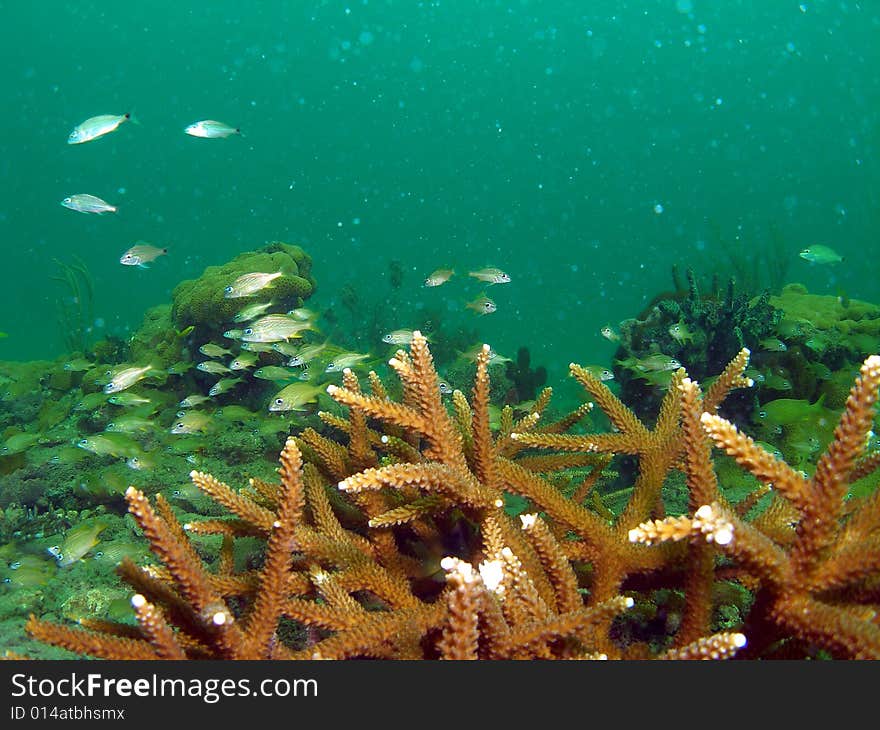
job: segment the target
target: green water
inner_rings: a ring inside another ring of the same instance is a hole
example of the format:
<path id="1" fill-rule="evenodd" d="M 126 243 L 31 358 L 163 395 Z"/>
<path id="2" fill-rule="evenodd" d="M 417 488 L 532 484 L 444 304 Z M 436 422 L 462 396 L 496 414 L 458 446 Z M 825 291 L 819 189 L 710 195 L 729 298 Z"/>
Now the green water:
<path id="1" fill-rule="evenodd" d="M 403 285 L 392 293 L 400 327 L 419 326 L 424 307 L 442 307 L 445 327 L 469 327 L 505 355 L 526 344 L 556 382 L 570 361 L 606 362 L 613 348 L 597 332 L 602 325 L 636 315 L 655 294 L 671 288 L 671 266 L 730 275 L 729 255 L 754 258 L 777 240 L 790 263 L 786 279 L 804 282 L 810 290 L 877 301 L 880 79 L 880 6 L 870 2 L 551 1 L 467 2 L 159 2 L 147 3 L 4 3 L 0 42 L 4 96 L 0 235 L 4 253 L 0 359 L 55 358 L 65 349 L 56 319 L 56 259 L 82 258 L 94 278 L 96 336 L 136 329 L 146 308 L 168 302 L 175 283 L 274 239 L 298 243 L 312 255 L 319 289 L 311 305 L 338 309 L 340 289 L 352 283 L 369 306 L 387 296 L 389 262 L 398 260 L 405 270 Z M 139 120 L 87 145 L 66 145 L 68 132 L 88 116 L 132 112 Z M 168 247 L 170 253 L 147 270 L 119 265 L 119 256 L 138 238 Z M 58 201 L 77 191 L 99 195 L 120 207 L 117 215 L 91 216 L 64 209 Z M 183 134 L 184 125 L 206 117 L 242 127 L 245 137 L 202 141 Z M 810 243 L 828 244 L 846 258 L 836 266 L 810 266 L 796 254 Z M 485 289 L 465 272 L 488 264 L 509 271 L 513 282 Z M 485 290 L 499 304 L 497 313 L 477 318 L 463 305 Z M 432 270 L 449 266 L 458 272 L 446 286 L 426 290 L 420 283 Z"/>

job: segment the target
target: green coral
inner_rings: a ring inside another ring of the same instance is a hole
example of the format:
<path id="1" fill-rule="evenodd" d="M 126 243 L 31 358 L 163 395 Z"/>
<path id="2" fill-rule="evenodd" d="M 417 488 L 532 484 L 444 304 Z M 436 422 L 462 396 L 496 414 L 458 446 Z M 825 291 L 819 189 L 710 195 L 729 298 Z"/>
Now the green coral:
<path id="1" fill-rule="evenodd" d="M 130 358 L 132 362 L 143 363 L 151 363 L 157 367 L 165 369 L 184 358 L 185 347 L 182 339 L 173 325 L 172 320 L 171 305 L 162 305 L 151 308 L 147 311 L 141 326 L 130 340 Z"/>
<path id="2" fill-rule="evenodd" d="M 183 281 L 173 290 L 171 316 L 173 326 L 179 330 L 194 326 L 193 338 L 201 342 L 215 340 L 229 327 L 233 317 L 244 305 L 259 301 L 273 300 L 279 310 L 299 307 L 314 292 L 316 284 L 311 274 L 311 257 L 298 246 L 275 241 L 256 251 L 243 253 L 225 264 L 207 267 L 198 279 Z M 282 270 L 285 274 L 273 282 L 271 286 L 253 296 L 244 298 L 226 298 L 223 290 L 242 274 L 254 272 L 273 272 Z"/>
<path id="3" fill-rule="evenodd" d="M 868 302 L 836 296 L 810 294 L 804 285 L 794 283 L 785 286 L 779 296 L 771 297 L 771 304 L 784 311 L 786 318 L 806 323 L 816 330 L 823 331 L 834 331 L 843 334 L 861 334 L 880 338 L 880 307 Z"/>

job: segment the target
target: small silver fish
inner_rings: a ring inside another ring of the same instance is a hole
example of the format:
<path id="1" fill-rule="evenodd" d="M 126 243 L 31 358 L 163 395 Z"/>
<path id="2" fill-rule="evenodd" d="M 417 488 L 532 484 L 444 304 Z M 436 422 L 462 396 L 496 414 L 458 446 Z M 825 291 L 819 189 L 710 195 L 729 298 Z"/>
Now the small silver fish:
<path id="1" fill-rule="evenodd" d="M 264 380 L 279 381 L 287 381 L 296 378 L 298 374 L 284 367 L 268 365 L 259 368 L 252 373 L 253 377 Z"/>
<path id="2" fill-rule="evenodd" d="M 435 287 L 444 284 L 454 274 L 454 270 L 450 269 L 437 269 L 426 278 L 424 282 L 424 286 L 429 287 Z"/>
<path id="3" fill-rule="evenodd" d="M 291 355 L 290 359 L 287 364 L 290 366 L 302 366 L 306 365 L 311 361 L 318 357 L 322 352 L 328 348 L 328 342 L 323 343 L 306 345 L 301 347 L 298 351 Z"/>
<path id="4" fill-rule="evenodd" d="M 472 301 L 466 304 L 465 307 L 474 311 L 480 315 L 485 315 L 493 313 L 497 311 L 497 307 L 496 303 L 485 295 L 481 295 Z"/>
<path id="5" fill-rule="evenodd" d="M 302 330 L 313 329 L 310 322 L 303 322 L 287 316 L 278 314 L 269 314 L 262 317 L 243 330 L 241 337 L 242 342 L 272 343 L 279 341 L 302 337 Z"/>
<path id="6" fill-rule="evenodd" d="M 246 352 L 256 354 L 264 352 L 274 352 L 272 345 L 277 343 L 241 341 L 240 344 L 241 349 Z M 245 335 L 242 331 L 242 337 Z"/>
<path id="7" fill-rule="evenodd" d="M 225 374 L 230 372 L 230 368 L 220 362 L 211 360 L 207 360 L 197 364 L 196 369 L 206 373 L 218 375 Z"/>
<path id="8" fill-rule="evenodd" d="M 230 362 L 229 366 L 230 370 L 246 370 L 254 366 L 258 359 L 258 353 L 245 352 L 241 352 Z"/>
<path id="9" fill-rule="evenodd" d="M 150 404 L 152 401 L 147 397 L 131 392 L 120 392 L 106 399 L 108 402 L 118 406 L 129 407 Z"/>
<path id="10" fill-rule="evenodd" d="M 612 342 L 620 341 L 620 335 L 618 331 L 610 325 L 604 325 L 600 330 L 601 335 L 606 339 Z"/>
<path id="11" fill-rule="evenodd" d="M 233 135 L 241 135 L 240 129 L 216 120 L 200 120 L 185 127 L 184 132 L 191 136 L 208 139 L 223 138 Z"/>
<path id="12" fill-rule="evenodd" d="M 759 342 L 760 346 L 764 349 L 771 352 L 783 352 L 787 351 L 787 346 L 783 341 L 776 337 L 768 337 L 763 339 Z"/>
<path id="13" fill-rule="evenodd" d="M 586 365 L 584 369 L 601 381 L 613 380 L 615 378 L 613 371 L 600 365 Z"/>
<path id="14" fill-rule="evenodd" d="M 79 561 L 100 542 L 98 535 L 108 526 L 104 523 L 97 522 L 93 523 L 80 523 L 70 528 L 65 534 L 64 540 L 60 546 L 51 546 L 58 550 L 49 549 L 50 553 L 55 556 L 59 567 L 67 567 Z"/>
<path id="15" fill-rule="evenodd" d="M 63 365 L 63 369 L 70 372 L 80 372 L 91 369 L 94 365 L 94 363 L 84 358 L 77 358 L 67 362 Z"/>
<path id="16" fill-rule="evenodd" d="M 281 270 L 272 273 L 256 272 L 246 273 L 236 278 L 235 281 L 224 289 L 224 294 L 225 298 L 236 298 L 248 296 L 257 292 L 271 285 L 274 280 L 284 275 Z"/>
<path id="17" fill-rule="evenodd" d="M 328 363 L 325 369 L 324 373 L 342 372 L 345 368 L 349 368 L 357 363 L 369 358 L 369 354 L 365 354 L 350 352 L 344 352 L 335 357 L 332 361 Z"/>
<path id="18" fill-rule="evenodd" d="M 81 193 L 65 197 L 61 202 L 62 206 L 75 211 L 100 215 L 106 213 L 114 213 L 118 211 L 117 207 L 98 197 L 90 194 Z"/>
<path id="19" fill-rule="evenodd" d="M 103 393 L 116 393 L 130 387 L 144 378 L 149 371 L 155 368 L 151 365 L 140 367 L 131 367 L 120 370 L 113 375 L 111 381 L 106 384 L 103 389 Z"/>
<path id="20" fill-rule="evenodd" d="M 139 456 L 130 456 L 125 462 L 128 467 L 135 470 L 147 470 L 152 469 L 155 463 L 152 457 L 148 457 L 144 455 Z"/>
<path id="21" fill-rule="evenodd" d="M 814 264 L 832 264 L 841 262 L 845 259 L 830 247 L 822 245 L 813 245 L 800 251 L 799 257 Z"/>
<path id="22" fill-rule="evenodd" d="M 184 408 L 193 408 L 206 401 L 210 400 L 210 397 L 199 394 L 190 394 L 190 395 L 178 402 L 179 407 Z"/>
<path id="23" fill-rule="evenodd" d="M 389 344 L 402 345 L 407 345 L 411 343 L 413 338 L 413 330 L 403 329 L 399 329 L 387 333 L 382 337 L 382 341 Z"/>
<path id="24" fill-rule="evenodd" d="M 489 267 L 474 271 L 469 272 L 469 276 L 473 277 L 490 285 L 504 283 L 508 283 L 512 280 L 507 273 L 497 268 Z"/>
<path id="25" fill-rule="evenodd" d="M 120 258 L 119 262 L 124 265 L 135 266 L 142 268 L 149 268 L 146 264 L 154 260 L 159 257 L 168 253 L 168 248 L 158 247 L 143 241 L 139 241 L 128 249 Z"/>
<path id="26" fill-rule="evenodd" d="M 222 395 L 235 387 L 238 383 L 242 382 L 242 378 L 225 378 L 218 381 L 209 389 L 208 394 L 210 396 Z"/>
<path id="27" fill-rule="evenodd" d="M 246 307 L 241 310 L 233 316 L 233 322 L 238 323 L 251 320 L 265 313 L 273 304 L 271 301 L 270 302 L 258 303 L 253 304 Z"/>
<path id="28" fill-rule="evenodd" d="M 67 144 L 80 144 L 90 141 L 114 131 L 123 123 L 131 119 L 130 112 L 122 115 L 99 115 L 88 119 L 79 124 L 69 133 Z"/>
<path id="29" fill-rule="evenodd" d="M 203 412 L 197 411 L 188 411 L 179 417 L 169 430 L 173 434 L 186 434 L 205 433 L 212 427 L 213 423 L 211 416 Z"/>
<path id="30" fill-rule="evenodd" d="M 305 405 L 316 401 L 319 394 L 325 391 L 325 385 L 312 385 L 301 382 L 297 382 L 288 385 L 278 392 L 270 402 L 267 409 L 272 412 L 295 411 L 305 410 Z"/>
<path id="31" fill-rule="evenodd" d="M 198 348 L 199 352 L 209 357 L 220 357 L 226 355 L 233 355 L 232 351 L 214 343 L 209 342 L 202 345 Z"/>
<path id="32" fill-rule="evenodd" d="M 676 322 L 677 323 L 670 325 L 667 331 L 673 339 L 680 344 L 684 344 L 693 341 L 694 337 L 691 331 L 683 321 Z"/>
<path id="33" fill-rule="evenodd" d="M 286 314 L 291 317 L 300 321 L 315 321 L 318 317 L 318 313 L 309 309 L 300 307 L 288 311 Z"/>

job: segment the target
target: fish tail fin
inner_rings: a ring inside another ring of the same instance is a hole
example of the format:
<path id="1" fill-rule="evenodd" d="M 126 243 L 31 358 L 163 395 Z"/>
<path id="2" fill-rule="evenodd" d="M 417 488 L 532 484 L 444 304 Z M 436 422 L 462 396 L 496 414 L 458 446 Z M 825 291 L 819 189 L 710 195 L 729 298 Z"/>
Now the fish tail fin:
<path id="1" fill-rule="evenodd" d="M 129 112 L 124 115 L 125 119 L 139 126 L 142 126 L 142 124 L 138 118 L 137 118 L 133 112 Z"/>
<path id="2" fill-rule="evenodd" d="M 246 138 L 246 135 L 242 132 L 240 128 L 236 128 L 234 133 L 243 138 Z"/>

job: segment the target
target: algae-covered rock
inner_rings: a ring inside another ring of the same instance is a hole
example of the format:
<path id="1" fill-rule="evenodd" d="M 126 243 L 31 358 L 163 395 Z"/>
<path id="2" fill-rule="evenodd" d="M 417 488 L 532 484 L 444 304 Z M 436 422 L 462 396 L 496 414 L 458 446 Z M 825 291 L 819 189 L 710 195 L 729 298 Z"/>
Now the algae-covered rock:
<path id="1" fill-rule="evenodd" d="M 875 346 L 880 335 L 880 306 L 867 302 L 839 296 L 810 294 L 804 286 L 799 284 L 789 284 L 784 288 L 779 296 L 771 297 L 770 303 L 784 312 L 786 319 L 802 323 L 812 330 L 822 332 L 832 331 L 838 335 L 846 335 L 860 344 L 865 344 L 871 340 Z"/>
<path id="2" fill-rule="evenodd" d="M 811 294 L 801 284 L 790 284 L 784 288 L 779 296 L 771 298 L 771 303 L 782 310 L 785 315 L 777 330 L 788 346 L 788 351 L 778 354 L 778 365 L 794 385 L 794 397 L 808 398 L 811 402 L 821 394 L 826 394 L 826 407 L 841 408 L 847 396 L 854 374 L 865 357 L 880 351 L 880 307 L 868 302 L 836 296 Z"/>
<path id="3" fill-rule="evenodd" d="M 315 281 L 311 274 L 311 258 L 298 246 L 275 241 L 258 250 L 244 253 L 223 265 L 207 267 L 198 279 L 182 281 L 174 290 L 171 316 L 174 327 L 178 330 L 194 327 L 193 337 L 201 342 L 216 338 L 229 328 L 234 315 L 245 306 L 256 302 L 273 301 L 277 311 L 299 307 L 315 290 Z M 226 298 L 223 290 L 241 275 L 254 272 L 269 272 L 284 271 L 284 276 L 274 280 L 270 286 L 248 297 Z"/>
<path id="4" fill-rule="evenodd" d="M 132 362 L 143 363 L 151 363 L 157 367 L 166 369 L 174 363 L 183 359 L 184 345 L 183 338 L 177 331 L 172 322 L 171 305 L 162 305 L 151 308 L 146 312 L 141 326 L 130 340 L 130 352 L 129 356 Z"/>

